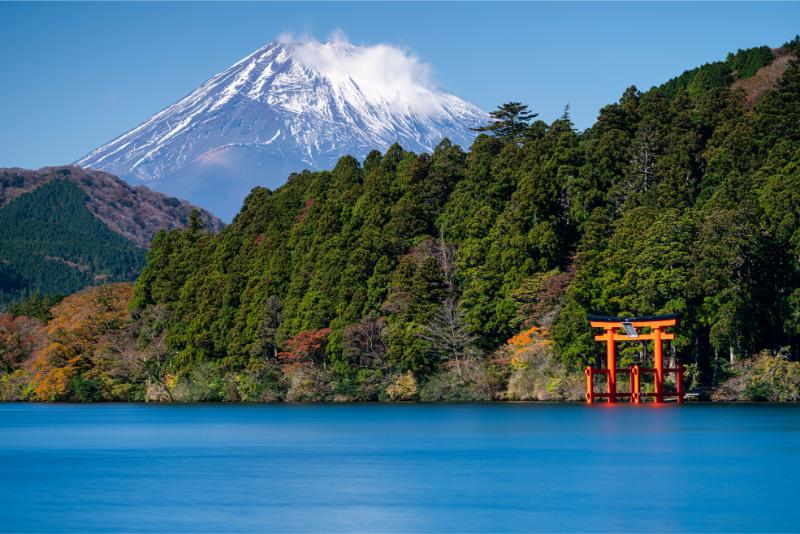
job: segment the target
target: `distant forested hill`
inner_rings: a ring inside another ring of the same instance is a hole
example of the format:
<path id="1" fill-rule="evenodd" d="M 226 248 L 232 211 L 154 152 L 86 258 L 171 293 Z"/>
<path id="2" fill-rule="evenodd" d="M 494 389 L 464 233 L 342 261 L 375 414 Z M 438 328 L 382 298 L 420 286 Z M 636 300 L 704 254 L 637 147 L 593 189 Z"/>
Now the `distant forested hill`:
<path id="1" fill-rule="evenodd" d="M 134 279 L 144 265 L 145 249 L 158 229 L 188 226 L 192 205 L 155 193 L 143 188 L 134 189 L 113 176 L 72 167 L 64 167 L 30 171 L 19 169 L 0 169 L 0 306 L 20 297 L 33 293 L 66 295 L 92 283 Z M 206 212 L 199 216 L 211 230 L 220 228 L 220 222 Z"/>
<path id="2" fill-rule="evenodd" d="M 196 400 L 446 399 L 450 400 L 576 398 L 581 396 L 581 366 L 596 360 L 587 313 L 625 316 L 681 312 L 674 357 L 687 365 L 690 387 L 715 386 L 736 373 L 745 373 L 731 396 L 790 400 L 800 395 L 800 371 L 796 362 L 800 345 L 800 70 L 797 39 L 780 49 L 758 48 L 732 53 L 726 60 L 696 68 L 646 92 L 633 87 L 600 111 L 596 124 L 584 132 L 575 131 L 568 114 L 549 124 L 539 120 L 521 103 L 504 103 L 468 151 L 445 141 L 431 154 L 412 154 L 395 145 L 385 153 L 371 152 L 362 163 L 345 156 L 332 171 L 296 173 L 277 191 L 254 188 L 233 223 L 216 235 L 199 227 L 158 233 L 131 296 L 126 288 L 119 309 L 131 298 L 133 336 L 122 355 L 140 351 L 138 361 L 126 356 L 124 373 L 112 366 L 102 343 L 86 353 L 86 367 L 66 368 L 45 353 L 35 375 L 21 369 L 6 384 L 42 383 L 41 399 L 82 398 L 82 390 L 48 377 L 73 376 L 81 389 L 90 379 L 98 398 L 120 398 L 118 381 L 138 383 L 138 398 Z M 622 351 L 620 365 L 646 360 L 636 345 Z M 25 389 L 15 385 L 7 397 L 23 396 Z M 119 273 L 133 267 L 120 257 Z M 763 350 L 771 352 L 759 360 L 750 358 Z M 733 362 L 758 361 L 744 368 Z"/>

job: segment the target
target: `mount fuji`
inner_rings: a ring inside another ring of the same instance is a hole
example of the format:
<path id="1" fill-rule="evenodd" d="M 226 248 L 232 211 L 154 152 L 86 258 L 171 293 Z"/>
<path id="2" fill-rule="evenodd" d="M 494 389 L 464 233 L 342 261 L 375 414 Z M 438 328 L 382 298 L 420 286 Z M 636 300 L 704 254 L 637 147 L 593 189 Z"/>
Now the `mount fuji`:
<path id="1" fill-rule="evenodd" d="M 128 132 L 86 155 L 75 164 L 116 174 L 131 183 L 187 199 L 229 221 L 238 210 L 245 195 L 256 185 L 274 188 L 282 184 L 291 172 L 331 168 L 339 158 L 347 154 L 363 159 L 371 149 L 385 150 L 395 142 L 414 152 L 430 151 L 444 138 L 467 147 L 476 135 L 470 128 L 487 123 L 488 115 L 476 106 L 438 88 L 431 80 L 429 67 L 404 50 L 389 45 L 357 46 L 339 36 L 327 42 L 283 40 L 266 45 L 204 83 L 201 87 Z"/>

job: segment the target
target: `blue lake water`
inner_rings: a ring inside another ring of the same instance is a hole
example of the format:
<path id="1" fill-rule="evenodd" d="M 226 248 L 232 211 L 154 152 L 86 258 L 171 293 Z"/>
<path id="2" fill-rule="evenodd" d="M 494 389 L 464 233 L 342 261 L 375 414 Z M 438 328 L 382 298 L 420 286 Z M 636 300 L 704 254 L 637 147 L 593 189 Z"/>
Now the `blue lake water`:
<path id="1" fill-rule="evenodd" d="M 103 531 L 259 531 L 369 532 L 578 531 L 673 532 L 680 531 L 800 531 L 800 405 L 596 406 L 544 404 L 438 405 L 54 405 L 0 404 L 0 531 L 90 532 Z"/>

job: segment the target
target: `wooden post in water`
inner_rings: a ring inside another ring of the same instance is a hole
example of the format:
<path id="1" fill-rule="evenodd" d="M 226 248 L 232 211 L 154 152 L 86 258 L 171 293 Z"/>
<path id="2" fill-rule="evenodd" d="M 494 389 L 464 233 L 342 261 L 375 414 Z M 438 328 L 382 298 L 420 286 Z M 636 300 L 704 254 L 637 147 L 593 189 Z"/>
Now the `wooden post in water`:
<path id="1" fill-rule="evenodd" d="M 654 375 L 656 402 L 661 404 L 663 401 L 663 356 L 662 345 L 661 328 L 657 326 L 652 328 L 654 347 Z"/>
<path id="2" fill-rule="evenodd" d="M 616 360 L 614 334 L 614 328 L 606 328 L 607 344 L 607 360 L 608 382 L 608 403 L 616 403 Z"/>
<path id="3" fill-rule="evenodd" d="M 631 365 L 631 402 L 638 405 L 641 401 L 640 396 L 640 365 Z"/>

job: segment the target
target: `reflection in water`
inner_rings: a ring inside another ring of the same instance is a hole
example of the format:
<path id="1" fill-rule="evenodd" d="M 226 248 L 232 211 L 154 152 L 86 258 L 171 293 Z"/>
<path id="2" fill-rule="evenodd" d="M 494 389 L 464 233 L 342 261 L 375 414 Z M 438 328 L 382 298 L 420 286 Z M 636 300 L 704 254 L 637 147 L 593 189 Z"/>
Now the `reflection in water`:
<path id="1" fill-rule="evenodd" d="M 721 406 L 699 405 L 652 407 L 527 404 L 456 405 L 166 405 L 42 405 L 0 404 L 0 503 L 2 531 L 327 531 L 645 531 L 797 531 L 799 518 L 792 483 L 800 474 L 800 406 Z"/>

